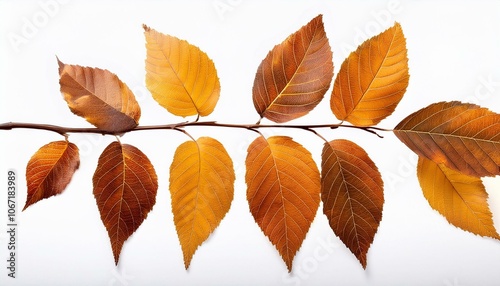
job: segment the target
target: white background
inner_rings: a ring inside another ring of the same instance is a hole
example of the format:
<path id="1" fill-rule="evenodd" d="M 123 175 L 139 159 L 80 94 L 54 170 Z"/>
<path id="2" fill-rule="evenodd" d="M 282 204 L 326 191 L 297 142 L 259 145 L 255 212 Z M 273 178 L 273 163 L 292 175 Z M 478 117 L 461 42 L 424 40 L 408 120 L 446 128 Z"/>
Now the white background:
<path id="1" fill-rule="evenodd" d="M 157 104 L 144 87 L 145 48 L 142 24 L 196 44 L 214 60 L 221 83 L 221 96 L 214 113 L 204 119 L 232 123 L 255 123 L 258 119 L 251 100 L 251 90 L 256 69 L 269 50 L 318 14 L 322 14 L 327 34 L 334 53 L 335 75 L 346 55 L 362 41 L 400 22 L 407 40 L 410 74 L 410 83 L 405 96 L 392 116 L 382 122 L 381 127 L 392 128 L 407 115 L 433 102 L 455 100 L 474 102 L 500 113 L 500 1 L 291 1 L 218 0 L 202 1 L 70 1 L 40 0 L 36 1 L 0 1 L 0 122 L 34 122 L 76 127 L 90 127 L 89 123 L 70 112 L 59 91 L 56 55 L 65 63 L 104 68 L 116 73 L 135 93 L 142 108 L 141 125 L 172 123 L 185 120 L 171 115 Z M 7 237 L 4 230 L 0 234 L 0 285 L 495 285 L 500 283 L 500 241 L 476 236 L 449 225 L 424 199 L 415 176 L 415 156 L 389 132 L 383 140 L 365 132 L 348 130 L 319 130 L 327 139 L 348 138 L 365 148 L 380 169 L 385 183 L 385 202 L 382 223 L 368 254 L 368 266 L 365 270 L 332 232 L 320 208 L 308 234 L 294 261 L 294 271 L 289 275 L 280 256 L 253 220 L 248 209 L 243 165 L 248 144 L 256 137 L 249 131 L 194 127 L 187 130 L 195 137 L 209 135 L 222 142 L 232 157 L 236 170 L 235 196 L 231 209 L 213 235 L 197 251 L 188 271 L 184 270 L 182 254 L 173 223 L 168 186 L 168 170 L 176 147 L 189 138 L 180 133 L 172 131 L 135 132 L 123 136 L 121 141 L 138 147 L 151 159 L 159 178 L 157 203 L 138 231 L 126 242 L 121 254 L 119 266 L 115 267 L 107 232 L 101 222 L 92 192 L 91 180 L 100 153 L 114 138 L 110 136 L 72 134 L 69 139 L 80 147 L 81 165 L 64 194 L 38 203 L 18 215 L 18 279 L 7 278 Z M 32 154 L 43 145 L 63 138 L 56 133 L 18 129 L 11 131 L 0 131 L 0 186 L 5 186 L 7 168 L 17 169 L 19 212 L 26 199 L 25 166 Z M 304 131 L 275 129 L 265 131 L 266 135 L 289 135 L 312 151 L 315 161 L 320 162 L 321 140 Z M 324 101 L 308 115 L 291 123 L 337 123 L 329 108 L 330 88 Z M 496 225 L 500 225 L 500 178 L 490 178 L 485 180 Z M 0 225 L 6 226 L 6 193 L 0 191 Z"/>

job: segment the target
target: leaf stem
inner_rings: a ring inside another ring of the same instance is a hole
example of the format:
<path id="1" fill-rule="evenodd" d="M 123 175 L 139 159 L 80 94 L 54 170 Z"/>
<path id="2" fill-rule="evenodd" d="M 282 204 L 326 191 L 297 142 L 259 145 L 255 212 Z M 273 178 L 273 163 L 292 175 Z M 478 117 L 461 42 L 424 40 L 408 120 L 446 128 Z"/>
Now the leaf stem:
<path id="1" fill-rule="evenodd" d="M 328 128 L 332 129 L 343 128 L 348 128 L 359 129 L 374 134 L 380 138 L 384 138 L 376 132 L 379 131 L 392 131 L 391 129 L 387 129 L 376 127 L 368 127 L 339 124 L 323 124 L 301 125 L 291 124 L 293 125 L 279 124 L 237 124 L 221 123 L 214 121 L 194 121 L 188 122 L 184 122 L 161 125 L 138 126 L 133 129 L 126 131 L 114 132 L 96 128 L 79 128 L 45 124 L 12 122 L 4 123 L 0 124 L 0 130 L 25 129 L 31 129 L 49 131 L 55 132 L 64 136 L 69 133 L 89 133 L 120 136 L 123 134 L 130 132 L 152 130 L 164 130 L 173 129 L 179 131 L 187 127 L 215 127 L 248 129 L 246 130 L 256 131 L 261 128 L 285 128 L 300 129 L 316 133 L 315 129 Z"/>

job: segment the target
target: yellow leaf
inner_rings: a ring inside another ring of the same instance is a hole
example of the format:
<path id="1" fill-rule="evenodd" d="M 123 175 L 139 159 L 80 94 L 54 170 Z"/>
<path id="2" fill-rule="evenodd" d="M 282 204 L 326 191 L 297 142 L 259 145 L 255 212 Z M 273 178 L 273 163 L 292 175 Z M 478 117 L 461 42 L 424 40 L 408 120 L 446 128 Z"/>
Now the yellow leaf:
<path id="1" fill-rule="evenodd" d="M 184 262 L 187 269 L 196 250 L 209 236 L 219 224 L 230 208 L 234 193 L 234 184 L 235 176 L 232 161 L 222 144 L 213 138 L 202 137 L 195 141 L 189 141 L 182 144 L 177 148 L 170 170 L 170 188 L 175 225 L 184 255 Z"/>
<path id="2" fill-rule="evenodd" d="M 491 237 L 498 239 L 500 238 L 495 229 L 487 201 L 488 196 L 480 178 L 471 176 L 465 175 L 447 167 L 443 164 L 437 164 L 430 160 L 420 156 L 417 167 L 417 175 L 424 195 L 432 208 L 436 210 L 455 226 L 478 235 Z"/>
<path id="3" fill-rule="evenodd" d="M 402 98 L 407 88 L 409 79 L 406 43 L 400 24 L 396 23 L 395 25 L 382 33 L 366 41 L 344 61 L 334 83 L 330 104 L 332 111 L 339 120 L 346 121 L 358 126 L 370 126 L 375 125 L 388 116 L 391 115 Z"/>
<path id="4" fill-rule="evenodd" d="M 213 61 L 202 51 L 197 47 L 175 37 L 163 34 L 152 29 L 144 25 L 146 41 L 147 56 L 146 61 L 146 85 L 152 94 L 154 99 L 162 106 L 175 115 L 186 117 L 191 115 L 206 116 L 210 114 L 214 109 L 219 98 L 220 92 L 220 85 L 216 70 Z"/>
<path id="5" fill-rule="evenodd" d="M 101 217 L 101 219 L 108 232 L 116 265 L 118 262 L 120 253 L 124 243 L 139 227 L 152 209 L 156 201 L 156 197 L 158 186 L 158 181 L 156 173 L 153 166 L 145 154 L 133 146 L 117 142 L 113 142 L 106 147 L 99 158 L 97 167 L 93 177 L 93 191 Z"/>
<path id="6" fill-rule="evenodd" d="M 133 129 L 137 126 L 141 113 L 140 108 L 131 90 L 114 74 L 108 71 L 97 68 L 84 67 L 76 65 L 67 65 L 58 60 L 59 65 L 60 83 L 60 89 L 71 111 L 77 115 L 83 117 L 89 122 L 97 127 L 106 131 L 118 133 Z"/>
<path id="7" fill-rule="evenodd" d="M 346 140 L 335 140 L 324 144 L 322 156 L 322 170 L 321 181 L 322 187 L 321 196 L 323 203 L 323 210 L 329 221 L 331 227 L 334 232 L 358 259 L 365 269 L 367 261 L 366 255 L 377 231 L 381 219 L 384 200 L 383 191 L 383 181 L 377 167 L 362 148 L 353 142 Z"/>
<path id="8" fill-rule="evenodd" d="M 291 271 L 293 258 L 300 247 L 316 214 L 320 201 L 320 178 L 318 169 L 309 152 L 305 148 L 288 137 L 282 136 L 274 136 L 266 139 L 260 135 L 249 147 L 246 162 L 246 169 L 247 198 L 251 212 L 255 220 L 264 233 L 276 247 L 290 271 Z"/>
<path id="9" fill-rule="evenodd" d="M 78 168 L 80 163 L 79 156 L 78 147 L 74 144 L 67 141 L 55 141 L 43 146 L 32 156 L 27 165 L 26 171 L 26 175 L 28 194 L 24 210 L 31 205 L 43 199 L 60 194 L 62 193 L 69 183 L 74 173 Z"/>
<path id="10" fill-rule="evenodd" d="M 443 163 L 448 167 L 465 174 L 478 177 L 500 175 L 500 115 L 475 105 L 455 101 L 451 102 L 441 102 L 432 104 L 408 116 L 395 127 L 394 132 L 397 137 L 414 152 L 421 156 L 431 160 L 438 164 Z"/>
<path id="11" fill-rule="evenodd" d="M 330 85 L 333 75 L 332 52 L 324 28 L 321 15 L 319 15 L 280 44 L 275 46 L 261 63 L 256 74 L 253 87 L 253 103 L 259 115 L 275 122 L 282 123 L 303 116 L 312 110 L 323 98 Z"/>

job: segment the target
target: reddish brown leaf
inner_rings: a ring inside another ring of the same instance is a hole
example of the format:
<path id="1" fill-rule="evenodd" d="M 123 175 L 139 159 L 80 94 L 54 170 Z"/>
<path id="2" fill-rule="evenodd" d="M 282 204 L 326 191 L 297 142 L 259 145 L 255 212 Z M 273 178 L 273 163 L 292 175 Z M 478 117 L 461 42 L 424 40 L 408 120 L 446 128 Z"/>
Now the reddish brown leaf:
<path id="1" fill-rule="evenodd" d="M 163 107 L 173 114 L 180 116 L 188 116 L 193 115 L 206 116 L 213 112 L 220 95 L 220 85 L 215 66 L 213 62 L 204 51 L 184 40 L 158 32 L 144 25 L 145 31 L 147 55 L 146 64 L 146 85 L 152 94 L 154 99 Z"/>
<path id="2" fill-rule="evenodd" d="M 378 123 L 393 112 L 405 93 L 409 80 L 407 52 L 405 39 L 400 24 L 396 23 L 395 25 L 382 33 L 365 41 L 356 51 L 351 53 L 343 63 L 334 83 L 330 104 L 332 111 L 339 120 L 347 121 L 358 126 L 370 126 Z"/>
<path id="3" fill-rule="evenodd" d="M 84 67 L 76 65 L 68 65 L 63 63 L 58 60 L 59 65 L 60 83 L 60 89 L 71 111 L 77 115 L 83 117 L 89 122 L 97 127 L 106 131 L 118 133 L 135 128 L 138 124 L 141 113 L 140 108 L 131 90 L 114 74 L 108 71 L 97 68 Z"/>
<path id="4" fill-rule="evenodd" d="M 257 70 L 253 88 L 253 103 L 260 116 L 279 123 L 284 122 L 303 116 L 312 110 L 323 98 L 330 85 L 333 75 L 332 52 L 325 33 L 321 15 L 319 15 L 270 51 Z"/>
<path id="5" fill-rule="evenodd" d="M 381 219 L 384 200 L 383 193 L 383 182 L 378 169 L 365 151 L 359 146 L 349 140 L 335 140 L 324 144 L 322 156 L 321 196 L 323 203 L 323 210 L 329 221 L 331 227 L 334 232 L 358 259 L 365 269 L 367 262 L 366 255 L 377 231 Z"/>
<path id="6" fill-rule="evenodd" d="M 500 238 L 494 226 L 492 215 L 488 205 L 488 196 L 480 178 L 465 175 L 447 167 L 443 163 L 437 164 L 430 160 L 420 156 L 417 167 L 418 178 L 425 197 L 432 208 L 436 210 L 448 220 L 452 224 L 462 229 L 478 235 L 491 237 L 498 239 Z"/>
<path id="7" fill-rule="evenodd" d="M 140 150 L 133 146 L 117 142 L 113 142 L 105 149 L 99 158 L 97 168 L 93 177 L 93 182 L 94 194 L 102 220 L 108 232 L 116 265 L 118 262 L 120 253 L 123 245 L 130 235 L 132 235 L 142 223 L 155 204 L 158 185 L 156 173 L 149 159 Z"/>
<path id="8" fill-rule="evenodd" d="M 177 148 L 170 170 L 170 190 L 172 198 L 172 208 L 176 228 L 183 252 L 186 270 L 189 266 L 192 258 L 198 247 L 204 242 L 220 223 L 229 210 L 234 194 L 234 184 L 235 176 L 232 161 L 224 147 L 219 141 L 208 137 L 202 137 L 195 141 L 189 141 L 182 144 Z"/>
<path id="9" fill-rule="evenodd" d="M 259 137 L 249 146 L 246 161 L 246 170 L 247 198 L 251 212 L 255 220 L 264 233 L 276 247 L 286 264 L 291 272 L 293 258 L 300 247 L 316 214 L 320 201 L 320 181 L 319 172 L 311 154 L 302 146 L 288 137 L 280 136 L 275 136 L 267 139 Z"/>
<path id="10" fill-rule="evenodd" d="M 27 165 L 26 172 L 27 187 L 28 191 L 27 200 L 23 210 L 35 203 L 43 199 L 60 194 L 61 194 L 69 183 L 74 173 L 78 168 L 80 163 L 79 156 L 78 147 L 74 144 L 67 141 L 55 141 L 43 146 L 32 156 Z"/>
<path id="11" fill-rule="evenodd" d="M 454 101 L 436 103 L 422 109 L 408 116 L 396 126 L 394 132 L 397 137 L 413 151 L 419 155 L 433 161 L 438 164 L 443 163 L 448 167 L 470 176 L 482 177 L 500 175 L 500 115 L 475 105 Z"/>

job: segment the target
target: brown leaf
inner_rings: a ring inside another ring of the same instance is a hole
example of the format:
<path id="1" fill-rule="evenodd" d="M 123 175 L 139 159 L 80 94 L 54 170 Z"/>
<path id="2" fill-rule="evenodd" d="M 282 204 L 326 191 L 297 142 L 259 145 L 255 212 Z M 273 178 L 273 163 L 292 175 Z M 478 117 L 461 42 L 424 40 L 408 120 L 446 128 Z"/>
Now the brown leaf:
<path id="1" fill-rule="evenodd" d="M 320 181 L 319 172 L 311 154 L 302 146 L 288 137 L 282 136 L 274 136 L 267 139 L 259 137 L 249 146 L 246 161 L 246 169 L 247 198 L 251 212 L 255 220 L 264 233 L 276 247 L 286 264 L 291 272 L 293 258 L 300 247 L 316 214 L 320 201 Z"/>
<path id="2" fill-rule="evenodd" d="M 333 75 L 332 52 L 324 28 L 321 15 L 319 15 L 270 51 L 259 67 L 256 74 L 253 87 L 253 103 L 260 116 L 279 123 L 285 122 L 303 116 L 312 110 L 323 98 L 330 85 Z"/>
<path id="3" fill-rule="evenodd" d="M 367 261 L 366 255 L 377 231 L 381 219 L 384 200 L 383 191 L 383 182 L 377 167 L 362 148 L 353 142 L 346 140 L 335 140 L 324 144 L 322 155 L 321 196 L 323 203 L 323 212 L 327 217 L 331 227 L 334 232 L 358 259 L 365 269 Z"/>
<path id="4" fill-rule="evenodd" d="M 332 111 L 339 120 L 346 121 L 358 126 L 370 126 L 375 125 L 388 116 L 391 115 L 402 98 L 407 88 L 409 79 L 406 43 L 400 24 L 396 23 L 395 25 L 382 33 L 366 41 L 344 61 L 334 83 L 330 104 Z"/>
<path id="5" fill-rule="evenodd" d="M 107 230 L 110 238 L 112 249 L 116 265 L 118 262 L 120 253 L 123 245 L 130 235 L 132 235 L 142 223 L 155 204 L 158 185 L 156 173 L 151 163 L 144 153 L 135 147 L 130 145 L 114 142 L 107 146 L 99 158 L 97 168 L 93 177 L 93 181 L 94 195 L 101 215 L 101 219 Z"/>
<path id="6" fill-rule="evenodd" d="M 496 231 L 493 223 L 492 214 L 489 209 L 488 202 L 488 196 L 480 178 L 466 175 L 449 168 L 442 163 L 437 164 L 430 160 L 420 156 L 417 167 L 417 175 L 424 195 L 432 208 L 436 210 L 455 226 L 478 235 L 500 239 L 499 235 Z"/>
<path id="7" fill-rule="evenodd" d="M 80 163 L 79 156 L 78 147 L 74 144 L 67 141 L 55 141 L 43 146 L 32 156 L 27 165 L 26 171 L 27 189 L 28 193 L 26 202 L 23 211 L 31 205 L 43 199 L 51 197 L 62 193 L 71 180 L 73 175 L 78 168 Z"/>
<path id="8" fill-rule="evenodd" d="M 234 194 L 234 184 L 235 176 L 232 161 L 224 147 L 219 141 L 208 137 L 202 137 L 195 141 L 189 141 L 182 144 L 176 150 L 170 170 L 170 190 L 172 198 L 172 208 L 176 228 L 183 252 L 185 265 L 187 269 L 196 250 L 209 236 L 219 224 L 229 210 Z"/>
<path id="9" fill-rule="evenodd" d="M 216 69 L 213 62 L 206 54 L 197 47 L 184 40 L 179 39 L 175 37 L 163 34 L 143 25 L 145 31 L 147 55 L 146 62 L 146 85 L 152 94 L 154 99 L 163 107 L 173 114 L 184 117 L 192 115 L 205 116 L 209 115 L 214 109 L 219 98 L 220 92 L 220 85 Z"/>
<path id="10" fill-rule="evenodd" d="M 420 156 L 425 157 L 439 164 L 442 163 L 449 167 L 467 175 L 479 177 L 500 175 L 500 115 L 475 105 L 455 101 L 435 103 L 408 116 L 396 126 L 394 132 L 397 137 L 413 151 Z"/>
<path id="11" fill-rule="evenodd" d="M 135 128 L 138 124 L 141 113 L 140 108 L 131 90 L 114 74 L 108 71 L 97 68 L 84 67 L 76 65 L 67 65 L 58 60 L 59 65 L 60 83 L 60 89 L 71 111 L 77 115 L 83 117 L 89 122 L 99 128 L 109 132 L 120 133 Z"/>

